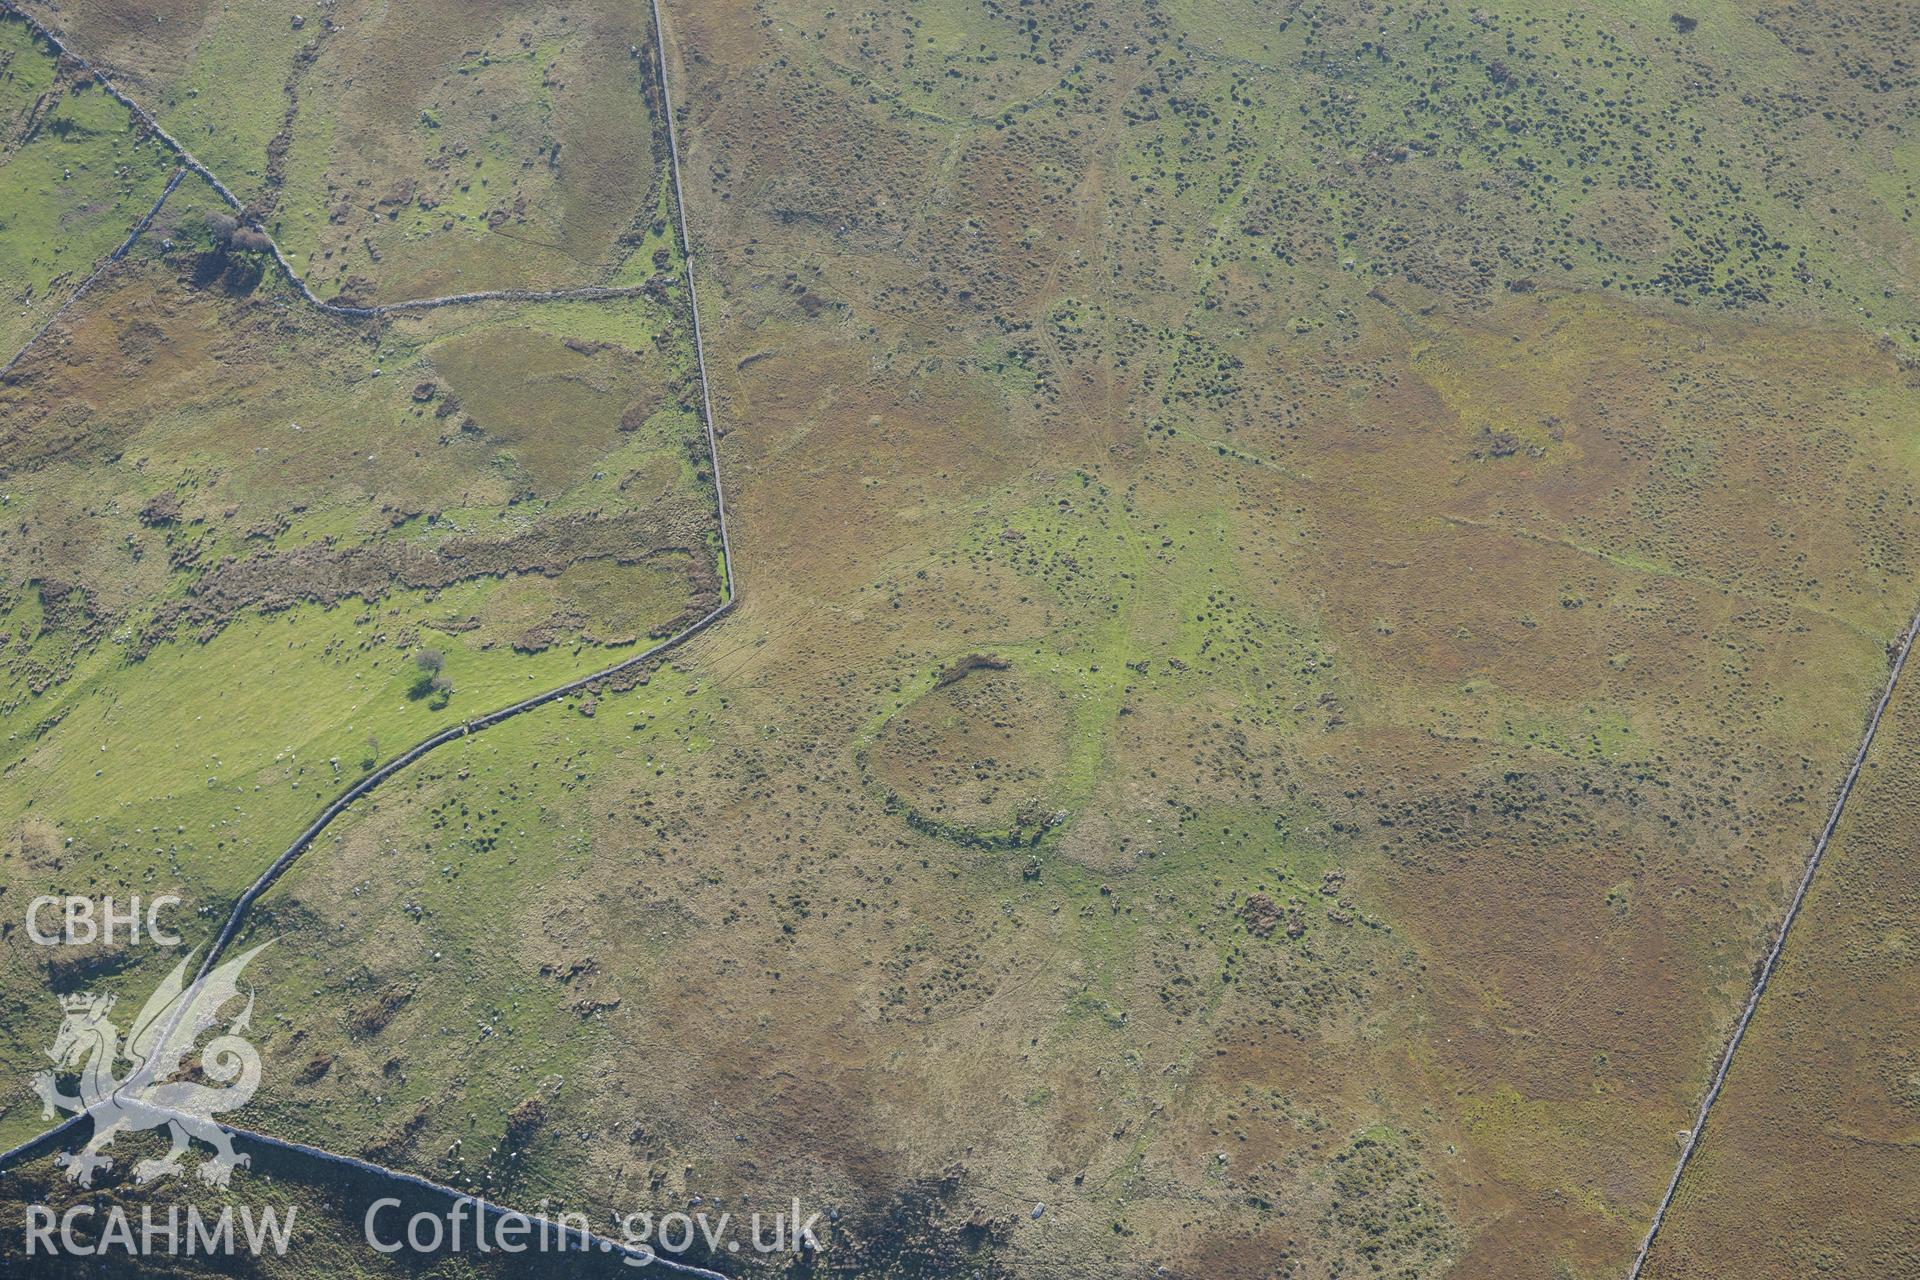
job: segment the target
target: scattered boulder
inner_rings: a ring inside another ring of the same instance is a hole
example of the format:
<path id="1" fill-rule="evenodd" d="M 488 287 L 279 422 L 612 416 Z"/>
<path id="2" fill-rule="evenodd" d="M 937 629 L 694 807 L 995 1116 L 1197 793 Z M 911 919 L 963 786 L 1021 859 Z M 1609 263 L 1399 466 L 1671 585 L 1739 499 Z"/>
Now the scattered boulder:
<path id="1" fill-rule="evenodd" d="M 138 516 L 141 523 L 149 527 L 164 527 L 179 523 L 183 513 L 177 496 L 170 492 L 163 492 L 150 499 L 141 509 Z"/>
<path id="2" fill-rule="evenodd" d="M 1255 893 L 1249 897 L 1239 910 L 1238 915 L 1250 933 L 1262 938 L 1270 937 L 1283 917 L 1282 908 L 1266 893 Z"/>

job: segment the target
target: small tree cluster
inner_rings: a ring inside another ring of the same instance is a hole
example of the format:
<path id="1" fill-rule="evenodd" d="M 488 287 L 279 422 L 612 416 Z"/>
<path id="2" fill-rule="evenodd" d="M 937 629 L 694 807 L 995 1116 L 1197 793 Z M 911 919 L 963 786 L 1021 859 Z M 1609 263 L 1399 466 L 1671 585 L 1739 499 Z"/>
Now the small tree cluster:
<path id="1" fill-rule="evenodd" d="M 414 660 L 417 671 L 409 696 L 414 699 L 428 698 L 430 707 L 437 709 L 446 706 L 454 690 L 454 683 L 443 672 L 445 657 L 438 649 L 424 648 L 415 653 Z"/>

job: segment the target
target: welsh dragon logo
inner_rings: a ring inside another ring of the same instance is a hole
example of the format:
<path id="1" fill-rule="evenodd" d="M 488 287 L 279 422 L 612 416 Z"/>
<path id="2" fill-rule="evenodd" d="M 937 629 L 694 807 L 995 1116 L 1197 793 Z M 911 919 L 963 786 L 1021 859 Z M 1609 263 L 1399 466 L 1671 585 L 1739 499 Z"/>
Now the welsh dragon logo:
<path id="1" fill-rule="evenodd" d="M 215 1156 L 199 1166 L 198 1175 L 208 1186 L 226 1187 L 235 1167 L 249 1165 L 250 1157 L 234 1152 L 230 1133 L 211 1117 L 243 1106 L 257 1090 L 262 1069 L 258 1051 L 240 1034 L 250 1027 L 254 995 L 224 1033 L 209 1041 L 198 1056 L 199 1075 L 221 1087 L 176 1078 L 201 1034 L 218 1022 L 221 1008 L 240 996 L 239 975 L 265 943 L 188 983 L 185 976 L 192 956 L 182 961 L 142 1008 L 123 1043 L 110 1016 L 115 998 L 90 994 L 61 997 L 65 1017 L 48 1055 L 58 1071 L 78 1071 L 78 1097 L 61 1094 L 55 1071 L 40 1071 L 32 1080 L 49 1119 L 59 1111 L 90 1114 L 95 1128 L 82 1150 L 54 1157 L 69 1179 L 81 1186 L 91 1186 L 94 1172 L 111 1168 L 112 1159 L 102 1153 L 119 1133 L 166 1127 L 173 1145 L 164 1157 L 139 1161 L 134 1168 L 135 1181 L 142 1184 L 182 1172 L 182 1159 L 194 1138 L 215 1149 Z M 114 1073 L 123 1058 L 129 1068 L 123 1077 Z"/>

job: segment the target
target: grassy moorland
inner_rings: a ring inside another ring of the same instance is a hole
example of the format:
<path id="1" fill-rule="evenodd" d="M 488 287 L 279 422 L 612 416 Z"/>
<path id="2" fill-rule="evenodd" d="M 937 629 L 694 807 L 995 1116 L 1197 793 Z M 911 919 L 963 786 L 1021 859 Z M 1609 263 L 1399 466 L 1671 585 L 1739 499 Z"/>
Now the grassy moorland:
<path id="1" fill-rule="evenodd" d="M 1908 867 L 1914 840 L 1912 791 L 1920 722 L 1912 689 L 1902 686 L 1875 741 L 1874 757 L 1831 847 L 1756 1019 L 1751 1026 L 1649 1261 L 1648 1275 L 1664 1280 L 1722 1275 L 1733 1258 L 1742 1276 L 1880 1276 L 1909 1267 L 1917 1256 L 1910 1228 L 1920 1190 L 1914 1145 L 1920 1085 L 1913 1052 L 1916 971 L 1910 931 L 1916 905 Z"/>
<path id="2" fill-rule="evenodd" d="M 551 288 L 602 282 L 663 246 L 664 143 L 642 102 L 649 86 L 648 17 L 644 6 L 413 4 L 397 7 L 346 0 L 301 14 L 279 7 L 189 2 L 164 6 L 24 4 L 24 8 L 102 66 L 244 201 L 322 295 L 381 301 L 490 288 Z"/>
<path id="3" fill-rule="evenodd" d="M 0 20 L 0 288 L 4 288 L 4 308 L 0 310 L 0 361 L 4 363 L 64 304 L 100 260 L 124 240 L 132 226 L 160 195 L 173 165 L 165 149 L 137 136 L 127 112 L 85 78 L 61 73 L 21 22 Z"/>
<path id="4" fill-rule="evenodd" d="M 252 1123 L 504 1198 L 616 1210 L 704 1201 L 835 1203 L 831 1267 L 852 1275 L 1616 1277 L 1633 1257 L 1710 1070 L 1920 596 L 1920 473 L 1912 14 L 1900 4 L 1700 5 L 1098 3 L 1034 7 L 956 0 L 834 10 L 773 1 L 668 7 L 669 43 L 742 597 L 736 612 L 634 688 L 555 704 L 437 752 L 343 822 L 265 898 L 254 920 L 266 1075 Z M 457 643 L 538 622 L 567 585 L 495 607 L 516 580 L 374 601 L 237 616 L 197 648 L 175 640 L 180 677 L 292 663 L 290 615 L 342 677 L 299 758 L 274 762 L 257 806 L 402 709 L 416 639 L 350 647 L 457 614 L 440 648 L 458 691 L 545 661 Z M 1904 1071 L 1893 1056 L 1848 1076 L 1846 1028 L 1821 1032 L 1817 1080 L 1860 1080 L 1823 1100 L 1767 1046 L 1811 1014 L 1764 1016 L 1657 1265 L 1685 1275 L 1787 1194 L 1757 1164 L 1839 1141 L 1821 1124 Z M 496 414 L 512 482 L 477 461 L 408 500 L 370 498 L 350 462 L 391 439 L 287 464 L 312 506 L 275 537 L 373 539 L 373 512 L 428 543 L 453 509 L 464 537 L 524 508 L 624 510 L 607 488 L 623 473 Z M 464 312 L 383 331 L 376 346 L 393 423 L 426 422 L 416 366 L 506 403 L 558 353 L 436 326 L 535 323 Z M 167 45 L 89 8 L 59 14 L 157 90 L 253 27 L 194 9 Z M 513 47 L 572 49 L 544 11 L 473 19 L 476 99 L 535 91 Z M 154 822 L 217 827 L 182 867 L 238 868 L 255 856 L 170 782 L 153 793 L 97 882 L 124 883 Z M 1877 892 L 1866 872 L 1837 876 L 1781 982 L 1849 983 L 1842 934 Z M 284 436 L 194 413 L 174 439 L 116 456 L 185 468 L 195 449 L 286 448 Z M 62 766 L 33 811 L 73 814 L 19 854 L 44 859 L 121 793 Z M 272 216 L 327 263 L 299 166 L 290 159 Z M 154 575 L 159 534 L 115 527 L 89 563 Z M 424 273 L 438 243 L 398 204 L 379 253 Z M 1900 1224 L 1865 1214 L 1835 1256 L 1891 1257 Z M 305 136 L 297 114 L 288 156 L 358 156 L 340 119 Z M 372 29 L 341 6 L 309 66 L 312 77 Z M 1899 1170 L 1831 1157 L 1836 1205 Z M 109 662 L 105 642 L 70 645 L 73 681 Z M 1898 1098 L 1846 1122 L 1897 1138 Z M 439 113 L 413 81 L 378 110 Z M 76 422 L 66 436 L 105 458 L 108 427 Z M 151 546 L 140 566 L 111 560 L 123 531 Z M 657 183 L 617 198 L 658 221 Z M 491 184 L 477 114 L 460 135 Z M 271 465 L 228 455 L 221 486 Z"/>
<path id="5" fill-rule="evenodd" d="M 358 322 L 302 305 L 259 244 L 196 179 L 174 191 L 149 232 L 37 341 L 0 385 L 0 712 L 0 781 L 10 1009 L 4 1037 L 13 1075 L 0 1128 L 13 1141 L 39 1125 L 38 1105 L 23 1105 L 25 1075 L 58 1012 L 45 983 L 151 981 L 138 956 L 91 949 L 53 954 L 28 945 L 20 925 L 36 894 L 178 893 L 193 905 L 188 937 L 200 942 L 231 902 L 339 790 L 427 735 L 634 654 L 712 608 L 722 589 L 682 267 L 667 236 L 631 281 L 645 291 L 601 301 L 487 303 Z M 6 19 L 6 87 L 19 98 L 0 179 L 18 192 L 1 263 L 32 321 L 43 299 L 61 303 L 152 204 L 173 165 L 159 144 L 135 138 L 126 110 Z M 637 93 L 628 113 L 646 130 L 645 98 Z"/>
<path id="6" fill-rule="evenodd" d="M 1839 40 L 1771 54 L 1749 28 L 1588 15 L 1128 12 L 1041 15 L 937 5 L 874 13 L 677 14 L 695 225 L 717 288 L 709 321 L 745 581 L 742 612 L 651 683 L 584 716 L 559 706 L 447 756 L 281 884 L 259 923 L 285 987 L 329 992 L 330 1019 L 279 1031 L 265 1105 L 292 1132 L 338 1132 L 406 1167 L 523 1198 L 768 1197 L 794 1187 L 848 1206 L 837 1257 L 852 1270 L 1096 1274 L 1123 1256 L 1193 1275 L 1614 1275 L 1634 1249 L 1712 1058 L 1915 603 L 1910 300 L 1900 290 L 1905 200 L 1808 173 L 1829 125 L 1768 119 L 1740 96 L 1820 85 L 1880 163 L 1905 154 L 1878 84 L 1825 72 Z M 1866 275 L 1840 222 L 1737 196 L 1788 172 L 1815 184 L 1886 257 Z"/>
<path id="7" fill-rule="evenodd" d="M 0 559 L 5 592 L 7 725 L 0 790 L 14 815 L 9 891 L 104 892 L 117 883 L 180 892 L 209 908 L 236 895 L 335 793 L 415 740 L 636 652 L 718 600 L 704 447 L 669 306 L 528 304 L 405 319 L 372 336 L 297 309 L 180 288 L 174 274 L 193 270 L 192 254 L 133 262 L 65 318 L 59 340 L 32 354 L 0 396 L 0 428 L 12 438 L 6 507 L 15 532 Z"/>

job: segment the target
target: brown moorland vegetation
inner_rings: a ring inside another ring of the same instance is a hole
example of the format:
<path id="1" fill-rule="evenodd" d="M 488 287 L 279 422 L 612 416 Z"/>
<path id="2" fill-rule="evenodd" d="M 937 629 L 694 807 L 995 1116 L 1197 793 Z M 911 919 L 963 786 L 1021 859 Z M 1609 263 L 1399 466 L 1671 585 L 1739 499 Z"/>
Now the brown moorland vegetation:
<path id="1" fill-rule="evenodd" d="M 1732 1274 L 1760 1278 L 1820 1275 L 1871 1277 L 1904 1274 L 1920 1264 L 1913 1224 L 1920 1209 L 1920 1067 L 1914 1050 L 1920 979 L 1911 933 L 1918 914 L 1910 862 L 1915 844 L 1915 763 L 1920 754 L 1920 699 L 1904 685 L 1891 706 L 1863 778 L 1818 876 L 1649 1260 L 1646 1275 L 1664 1280 Z"/>
<path id="2" fill-rule="evenodd" d="M 195 0 L 159 5 L 29 3 L 21 5 L 111 76 L 247 203 L 247 211 L 279 239 L 322 295 L 381 301 L 492 288 L 548 288 L 604 282 L 665 243 L 664 143 L 656 114 L 641 105 L 651 91 L 647 16 L 643 6 L 444 2 L 392 6 L 336 0 L 300 14 L 286 7 L 238 6 Z"/>
<path id="3" fill-rule="evenodd" d="M 506 1198 L 592 1205 L 833 1203 L 829 1266 L 853 1275 L 1612 1277 L 1632 1259 L 1712 1065 L 1848 761 L 1920 582 L 1908 186 L 1869 183 L 1869 160 L 1899 174 L 1912 72 L 1888 59 L 1900 6 L 1704 7 L 1692 26 L 1589 8 L 930 3 L 843 11 L 725 1 L 669 8 L 671 61 L 743 595 L 738 611 L 633 690 L 553 706 L 430 756 L 275 887 L 252 922 L 262 991 L 291 994 L 259 1039 L 270 1064 L 255 1123 Z M 1707 1165 L 1673 1228 L 1709 1258 L 1756 1186 Z"/>

